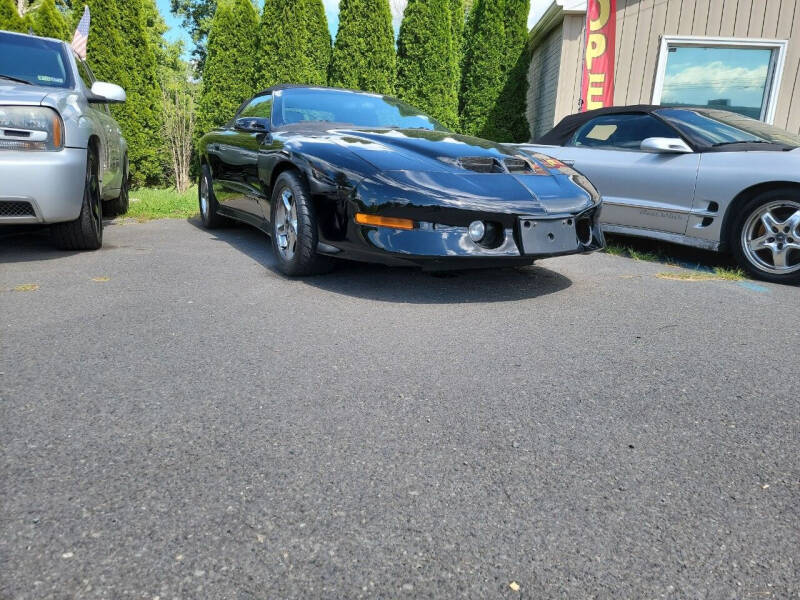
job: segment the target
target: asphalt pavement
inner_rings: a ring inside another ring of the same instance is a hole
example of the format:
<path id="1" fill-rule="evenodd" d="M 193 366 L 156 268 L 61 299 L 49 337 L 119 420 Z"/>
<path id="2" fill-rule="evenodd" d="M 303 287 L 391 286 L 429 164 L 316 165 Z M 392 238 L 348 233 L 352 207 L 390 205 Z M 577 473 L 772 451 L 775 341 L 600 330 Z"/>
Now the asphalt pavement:
<path id="1" fill-rule="evenodd" d="M 88 254 L 53 251 L 45 231 L 0 236 L 0 600 L 90 598 L 129 599 L 570 598 L 799 598 L 800 588 L 800 288 L 748 282 L 663 279 L 667 266 L 603 254 L 545 260 L 530 268 L 433 275 L 414 270 L 351 264 L 325 276 L 291 281 L 278 274 L 265 236 L 244 226 L 208 232 L 185 220 L 107 226 L 105 249 Z"/>

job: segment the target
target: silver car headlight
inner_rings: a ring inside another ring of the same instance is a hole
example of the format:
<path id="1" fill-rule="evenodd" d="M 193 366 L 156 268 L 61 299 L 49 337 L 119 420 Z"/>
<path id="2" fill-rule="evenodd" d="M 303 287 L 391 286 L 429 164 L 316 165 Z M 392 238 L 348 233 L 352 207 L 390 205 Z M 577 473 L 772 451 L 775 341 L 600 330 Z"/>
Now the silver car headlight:
<path id="1" fill-rule="evenodd" d="M 64 144 L 64 126 L 61 118 L 57 112 L 49 108 L 34 106 L 0 106 L 0 150 L 37 151 L 57 151 L 62 149 Z"/>

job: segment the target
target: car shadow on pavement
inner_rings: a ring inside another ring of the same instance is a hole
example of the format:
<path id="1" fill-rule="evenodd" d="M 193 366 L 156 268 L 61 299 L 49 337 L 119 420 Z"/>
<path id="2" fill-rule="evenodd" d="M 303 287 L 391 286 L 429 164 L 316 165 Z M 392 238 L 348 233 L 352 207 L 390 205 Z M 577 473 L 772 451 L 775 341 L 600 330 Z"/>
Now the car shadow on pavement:
<path id="1" fill-rule="evenodd" d="M 516 268 L 429 272 L 414 267 L 394 267 L 340 260 L 332 273 L 299 279 L 302 283 L 328 292 L 385 302 L 420 304 L 483 303 L 516 301 L 544 296 L 565 290 L 572 285 L 572 281 L 560 273 L 538 266 Z M 276 266 L 269 238 L 257 229 L 242 224 L 233 224 L 210 232 L 216 239 L 227 243 L 282 277 Z M 202 228 L 200 221 L 194 218 L 188 221 L 197 228 Z"/>
<path id="2" fill-rule="evenodd" d="M 14 226 L 2 225 L 0 229 L 0 263 L 9 263 L 43 261 L 61 258 L 79 253 L 75 251 L 67 251 L 56 248 L 51 238 L 49 228 L 45 226 Z"/>

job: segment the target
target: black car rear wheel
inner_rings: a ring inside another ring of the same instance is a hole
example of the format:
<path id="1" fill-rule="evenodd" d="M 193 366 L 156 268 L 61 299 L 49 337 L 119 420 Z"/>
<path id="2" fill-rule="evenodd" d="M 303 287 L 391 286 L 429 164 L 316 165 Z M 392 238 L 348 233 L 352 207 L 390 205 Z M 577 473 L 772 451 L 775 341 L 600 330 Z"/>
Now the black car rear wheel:
<path id="1" fill-rule="evenodd" d="M 84 192 L 80 215 L 76 221 L 54 224 L 51 229 L 52 238 L 58 247 L 67 250 L 96 250 L 102 246 L 103 236 L 103 216 L 98 177 L 98 162 L 94 151 L 90 149 L 87 155 L 87 161 Z"/>
<path id="2" fill-rule="evenodd" d="M 198 196 L 201 219 L 204 226 L 208 229 L 212 229 L 217 228 L 225 224 L 225 218 L 218 214 L 219 206 L 214 193 L 211 174 L 209 166 L 204 164 L 201 171 L 198 189 Z"/>
<path id="3" fill-rule="evenodd" d="M 271 232 L 272 244 L 278 267 L 285 274 L 291 276 L 305 276 L 327 272 L 333 267 L 332 259 L 317 254 L 318 232 L 317 223 L 310 195 L 304 183 L 296 171 L 286 171 L 279 176 L 273 191 L 271 203 Z"/>
<path id="4" fill-rule="evenodd" d="M 731 231 L 730 245 L 736 259 L 743 268 L 756 278 L 776 283 L 789 284 L 800 284 L 800 193 L 790 188 L 774 190 L 760 194 L 748 202 L 738 216 Z"/>
<path id="5" fill-rule="evenodd" d="M 120 191 L 118 197 L 104 202 L 103 207 L 105 214 L 112 216 L 120 216 L 126 214 L 129 208 L 129 186 L 130 182 L 129 171 L 129 165 L 127 155 L 123 158 L 123 176 Z"/>

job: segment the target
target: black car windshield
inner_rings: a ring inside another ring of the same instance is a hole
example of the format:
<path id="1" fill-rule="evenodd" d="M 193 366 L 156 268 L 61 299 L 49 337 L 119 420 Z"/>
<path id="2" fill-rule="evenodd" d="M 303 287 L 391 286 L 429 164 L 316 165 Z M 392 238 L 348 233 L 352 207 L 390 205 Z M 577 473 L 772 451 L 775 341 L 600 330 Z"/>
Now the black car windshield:
<path id="1" fill-rule="evenodd" d="M 68 59 L 63 45 L 59 43 L 40 38 L 4 33 L 0 33 L 0 82 L 5 81 L 25 82 L 34 85 L 59 88 L 72 88 L 72 79 L 68 65 Z"/>
<path id="2" fill-rule="evenodd" d="M 745 116 L 721 110 L 707 109 L 686 109 L 666 108 L 658 110 L 657 115 L 668 121 L 694 142 L 704 146 L 717 146 L 733 144 L 760 143 L 776 144 L 800 148 L 800 136 Z"/>
<path id="3" fill-rule="evenodd" d="M 278 99 L 273 116 L 274 125 L 278 127 L 300 123 L 334 123 L 362 127 L 419 129 L 447 131 L 439 122 L 407 104 L 396 99 L 379 95 L 341 90 L 333 90 L 318 88 L 295 88 L 275 92 Z"/>

